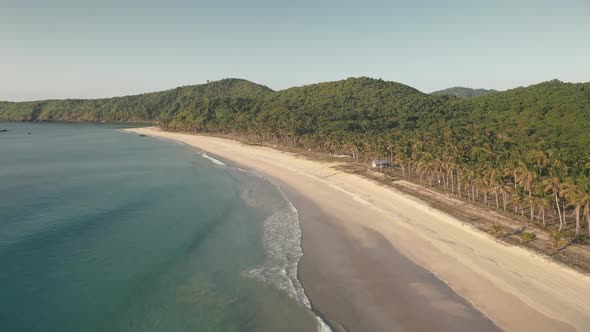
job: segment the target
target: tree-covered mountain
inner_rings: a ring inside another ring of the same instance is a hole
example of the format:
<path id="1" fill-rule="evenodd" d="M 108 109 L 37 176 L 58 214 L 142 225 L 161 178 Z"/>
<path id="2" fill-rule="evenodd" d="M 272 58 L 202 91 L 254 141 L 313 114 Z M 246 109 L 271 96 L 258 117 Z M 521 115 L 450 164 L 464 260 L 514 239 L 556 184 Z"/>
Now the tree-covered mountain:
<path id="1" fill-rule="evenodd" d="M 275 92 L 263 86 L 243 80 L 231 79 L 148 94 L 95 100 L 56 100 L 18 103 L 0 103 L 0 119 L 8 120 L 113 121 L 155 121 L 166 130 L 173 130 L 237 135 L 256 141 L 302 147 L 319 151 L 350 154 L 355 159 L 387 158 L 402 171 L 403 176 L 418 176 L 431 186 L 436 184 L 449 192 L 514 211 L 544 223 L 547 215 L 559 217 L 560 230 L 566 222 L 565 208 L 576 216 L 576 232 L 581 228 L 581 217 L 590 222 L 590 83 L 564 83 L 556 80 L 472 98 L 426 94 L 402 84 L 367 78 L 350 78 L 345 80 L 308 85 Z"/>
<path id="2" fill-rule="evenodd" d="M 366 78 L 351 78 L 346 80 L 322 83 L 287 89 L 269 94 L 255 100 L 243 98 L 226 98 L 213 101 L 197 103 L 193 109 L 187 109 L 178 113 L 161 113 L 160 124 L 164 127 L 175 130 L 215 132 L 230 132 L 238 134 L 257 135 L 264 139 L 288 140 L 293 143 L 318 144 L 325 139 L 338 140 L 350 134 L 395 128 L 401 126 L 405 128 L 415 127 L 415 121 L 424 116 L 433 116 L 449 98 L 443 97 L 433 97 L 422 93 L 415 89 L 398 83 Z"/>
<path id="3" fill-rule="evenodd" d="M 0 120 L 58 121 L 84 122 L 115 121 L 155 121 L 162 112 L 176 113 L 186 109 L 190 109 L 195 102 L 209 99 L 230 98 L 243 98 L 254 99 L 274 91 L 264 86 L 241 79 L 225 79 L 206 84 L 180 87 L 165 91 L 128 96 L 100 99 L 75 99 L 22 102 L 0 102 Z"/>
<path id="4" fill-rule="evenodd" d="M 444 90 L 435 91 L 430 94 L 435 95 L 451 95 L 456 96 L 462 98 L 469 98 L 476 97 L 496 92 L 498 91 L 491 89 L 476 89 L 464 87 L 451 87 L 453 88 L 442 89 Z"/>

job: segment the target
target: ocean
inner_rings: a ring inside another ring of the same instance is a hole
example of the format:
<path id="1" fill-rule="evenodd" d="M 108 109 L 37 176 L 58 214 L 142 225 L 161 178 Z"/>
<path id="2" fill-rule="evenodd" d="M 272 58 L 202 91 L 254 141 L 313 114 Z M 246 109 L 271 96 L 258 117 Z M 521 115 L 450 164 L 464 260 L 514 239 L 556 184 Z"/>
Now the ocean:
<path id="1" fill-rule="evenodd" d="M 310 304 L 297 278 L 297 265 L 302 253 L 297 211 L 276 185 L 250 172 L 184 145 L 121 131 L 126 125 L 116 124 L 3 123 L 0 127 L 9 131 L 0 133 L 0 331 L 309 331 L 328 330 L 310 309 Z"/>

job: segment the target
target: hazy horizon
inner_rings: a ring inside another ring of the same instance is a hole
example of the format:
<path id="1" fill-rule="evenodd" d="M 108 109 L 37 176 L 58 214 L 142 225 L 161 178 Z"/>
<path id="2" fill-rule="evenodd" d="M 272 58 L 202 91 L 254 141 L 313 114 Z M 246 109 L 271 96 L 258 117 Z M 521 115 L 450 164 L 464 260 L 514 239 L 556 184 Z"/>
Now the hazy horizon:
<path id="1" fill-rule="evenodd" d="M 590 2 L 571 0 L 556 4 L 550 1 L 501 1 L 491 4 L 479 4 L 467 1 L 405 3 L 396 1 L 372 1 L 362 4 L 345 1 L 316 3 L 308 1 L 284 4 L 260 0 L 247 3 L 228 1 L 210 3 L 174 1 L 165 5 L 149 1 L 101 2 L 58 0 L 50 4 L 39 1 L 3 1 L 3 9 L 0 13 L 0 35 L 2 39 L 0 69 L 0 101 L 19 101 L 54 99 L 82 99 L 112 97 L 159 91 L 228 77 L 243 78 L 277 90 L 314 83 L 365 76 L 403 83 L 426 93 L 456 86 L 504 90 L 555 79 L 567 82 L 590 82 L 590 68 L 586 60 L 590 54 L 590 45 L 584 42 L 590 23 L 586 18 L 590 10 Z"/>

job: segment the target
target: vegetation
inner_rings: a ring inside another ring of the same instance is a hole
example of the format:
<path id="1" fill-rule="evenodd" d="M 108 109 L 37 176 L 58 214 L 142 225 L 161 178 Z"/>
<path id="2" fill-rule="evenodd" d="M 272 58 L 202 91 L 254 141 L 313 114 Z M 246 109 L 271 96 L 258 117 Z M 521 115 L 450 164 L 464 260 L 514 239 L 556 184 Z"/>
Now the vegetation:
<path id="1" fill-rule="evenodd" d="M 476 89 L 464 87 L 453 87 L 437 91 L 430 93 L 433 95 L 450 95 L 459 97 L 464 98 L 469 98 L 476 97 L 496 92 L 498 91 L 491 89 Z"/>
<path id="2" fill-rule="evenodd" d="M 351 78 L 346 80 L 309 85 L 275 92 L 265 87 L 244 80 L 230 79 L 143 95 L 93 100 L 73 100 L 14 103 L 0 103 L 0 119 L 21 120 L 104 121 L 157 121 L 162 128 L 170 130 L 239 135 L 253 142 L 287 145 L 329 153 L 350 155 L 355 161 L 363 163 L 373 159 L 388 159 L 400 176 L 419 180 L 424 184 L 493 208 L 510 211 L 542 227 L 554 226 L 560 231 L 572 227 L 578 235 L 590 222 L 590 83 L 564 83 L 556 80 L 467 99 L 446 95 L 429 95 L 402 84 L 366 78 Z"/>
<path id="3" fill-rule="evenodd" d="M 503 224 L 495 223 L 492 225 L 492 229 L 495 234 L 499 234 L 504 228 Z"/>
<path id="4" fill-rule="evenodd" d="M 523 232 L 519 235 L 521 239 L 524 243 L 531 241 L 536 238 L 536 234 L 531 232 Z"/>
<path id="5" fill-rule="evenodd" d="M 559 231 L 553 231 L 550 233 L 550 237 L 554 246 L 554 249 L 558 251 L 559 247 L 562 243 L 564 236 L 563 232 Z"/>

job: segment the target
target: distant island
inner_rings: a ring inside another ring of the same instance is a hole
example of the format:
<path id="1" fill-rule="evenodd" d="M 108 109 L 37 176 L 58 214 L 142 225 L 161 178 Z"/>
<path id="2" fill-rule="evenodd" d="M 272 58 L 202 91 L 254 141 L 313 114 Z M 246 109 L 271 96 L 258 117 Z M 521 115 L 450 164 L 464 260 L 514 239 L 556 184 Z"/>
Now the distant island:
<path id="1" fill-rule="evenodd" d="M 497 90 L 489 89 L 476 89 L 464 87 L 454 87 L 436 91 L 432 92 L 431 95 L 451 95 L 463 98 L 469 98 L 476 97 L 492 93 L 498 92 Z"/>

